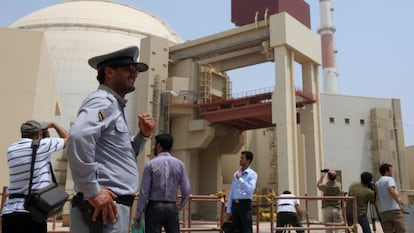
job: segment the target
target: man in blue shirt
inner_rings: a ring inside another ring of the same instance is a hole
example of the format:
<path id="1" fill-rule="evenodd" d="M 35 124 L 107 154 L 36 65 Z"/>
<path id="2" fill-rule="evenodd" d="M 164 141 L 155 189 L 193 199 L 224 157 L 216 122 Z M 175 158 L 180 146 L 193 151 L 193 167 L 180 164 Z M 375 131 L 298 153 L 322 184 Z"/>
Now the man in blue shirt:
<path id="1" fill-rule="evenodd" d="M 252 204 L 253 194 L 256 187 L 257 179 L 257 173 L 249 167 L 253 159 L 253 153 L 249 151 L 242 151 L 240 158 L 240 168 L 234 173 L 231 188 L 228 199 L 226 212 L 229 218 L 231 218 L 235 228 L 235 232 L 240 233 L 252 233 Z"/>
<path id="2" fill-rule="evenodd" d="M 180 233 L 178 211 L 184 207 L 190 195 L 190 183 L 185 168 L 184 163 L 171 155 L 170 153 L 173 143 L 173 139 L 171 135 L 167 134 L 160 134 L 155 137 L 154 158 L 145 164 L 135 218 L 135 227 L 138 227 L 145 208 L 145 233 L 161 233 L 161 228 L 164 227 L 166 233 Z M 179 202 L 177 200 L 179 186 L 181 191 L 181 198 Z"/>

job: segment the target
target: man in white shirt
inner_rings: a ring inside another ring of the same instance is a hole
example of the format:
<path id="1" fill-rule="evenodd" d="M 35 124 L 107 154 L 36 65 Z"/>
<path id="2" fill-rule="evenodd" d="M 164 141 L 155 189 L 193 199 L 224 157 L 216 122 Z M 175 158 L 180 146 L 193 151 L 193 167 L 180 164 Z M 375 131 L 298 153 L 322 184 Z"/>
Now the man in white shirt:
<path id="1" fill-rule="evenodd" d="M 278 204 L 277 211 L 277 227 L 281 227 L 285 226 L 290 225 L 294 227 L 300 227 L 302 226 L 299 220 L 299 216 L 301 216 L 298 199 L 278 199 L 277 206 Z M 296 196 L 289 191 L 287 190 L 280 195 L 280 197 L 290 197 L 294 198 Z M 298 233 L 302 233 L 305 231 L 301 230 L 297 230 L 296 232 Z M 279 230 L 275 232 L 277 233 L 281 233 L 283 231 Z"/>
<path id="2" fill-rule="evenodd" d="M 379 170 L 382 176 L 376 183 L 376 189 L 379 202 L 381 219 L 383 229 L 384 233 L 391 233 L 395 232 L 400 233 L 404 233 L 408 231 L 406 231 L 404 211 L 399 195 L 396 185 L 395 181 L 392 176 L 392 164 L 385 163 L 380 166 Z"/>

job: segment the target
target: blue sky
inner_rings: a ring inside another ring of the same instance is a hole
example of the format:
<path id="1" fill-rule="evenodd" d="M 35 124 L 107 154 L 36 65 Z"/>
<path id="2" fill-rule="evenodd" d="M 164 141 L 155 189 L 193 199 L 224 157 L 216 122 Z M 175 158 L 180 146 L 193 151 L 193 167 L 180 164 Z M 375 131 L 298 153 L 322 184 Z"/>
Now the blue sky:
<path id="1" fill-rule="evenodd" d="M 336 32 L 334 36 L 335 46 L 338 51 L 336 58 L 337 69 L 339 73 L 338 82 L 339 94 L 383 98 L 396 98 L 401 100 L 403 115 L 403 125 L 406 145 L 414 145 L 414 107 L 410 101 L 414 99 L 413 77 L 414 33 L 412 8 L 414 10 L 414 1 L 410 0 L 390 1 L 358 0 L 332 0 L 332 5 L 335 9 L 333 16 Z M 211 0 L 207 1 L 191 0 L 116 0 L 120 2 L 134 6 L 154 15 L 164 21 L 185 40 L 190 40 L 234 28 L 231 22 L 230 0 Z M 251 68 L 239 69 L 230 73 L 233 83 L 233 92 L 238 92 L 267 87 L 274 85 L 273 74 L 273 66 L 268 63 Z M 36 10 L 65 1 L 59 0 L 0 0 L 0 26 L 6 26 L 23 16 Z M 311 15 L 312 30 L 316 31 L 319 27 L 319 0 L 306 0 L 311 8 Z"/>

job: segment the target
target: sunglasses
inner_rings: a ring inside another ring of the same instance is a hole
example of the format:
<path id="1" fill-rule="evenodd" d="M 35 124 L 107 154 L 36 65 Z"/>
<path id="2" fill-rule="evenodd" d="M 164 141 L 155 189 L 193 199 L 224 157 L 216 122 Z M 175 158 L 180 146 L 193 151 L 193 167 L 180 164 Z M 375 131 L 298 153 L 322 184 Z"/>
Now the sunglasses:
<path id="1" fill-rule="evenodd" d="M 127 65 L 111 66 L 111 68 L 115 69 L 119 68 L 129 71 L 131 73 L 139 73 L 138 64 L 129 64 Z"/>

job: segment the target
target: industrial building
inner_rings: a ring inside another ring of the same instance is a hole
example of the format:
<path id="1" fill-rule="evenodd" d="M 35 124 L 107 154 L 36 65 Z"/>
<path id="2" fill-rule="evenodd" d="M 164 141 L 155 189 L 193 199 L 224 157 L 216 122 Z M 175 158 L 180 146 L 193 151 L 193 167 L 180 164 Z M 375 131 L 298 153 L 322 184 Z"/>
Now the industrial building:
<path id="1" fill-rule="evenodd" d="M 403 190 L 411 189 L 404 143 L 400 102 L 396 99 L 349 96 L 337 94 L 332 38 L 334 30 L 329 20 L 329 1 L 321 1 L 321 8 L 325 15 L 318 34 L 309 28 L 309 5 L 303 0 L 278 0 L 275 8 L 256 9 L 257 17 L 246 21 L 242 16 L 250 13 L 234 14 L 233 21 L 237 28 L 185 42 L 170 28 L 156 17 L 129 6 L 111 1 L 79 0 L 57 4 L 32 13 L 18 20 L 7 28 L 1 28 L 0 67 L 10 79 L 1 88 L 2 109 L 17 109 L 11 114 L 5 114 L 1 126 L 7 136 L 0 143 L 0 149 L 6 151 L 8 145 L 20 137 L 18 130 L 21 123 L 29 118 L 56 122 L 69 129 L 83 98 L 97 87 L 96 72 L 86 64 L 90 57 L 131 45 L 140 46 L 140 60 L 150 65 L 150 71 L 140 74 L 135 92 L 128 95 L 127 120 L 132 133 L 137 131 L 136 113 L 149 112 L 158 119 L 158 132 L 169 132 L 175 137 L 175 143 L 172 153 L 186 163 L 194 194 L 211 194 L 228 189 L 233 171 L 237 168 L 239 152 L 248 149 L 257 154 L 252 164 L 259 176 L 257 193 L 280 192 L 288 188 L 298 195 L 320 195 L 315 186 L 321 169 L 328 168 L 338 170 L 344 190 L 353 181 L 358 181 L 360 172 L 368 170 L 377 175 L 377 167 L 382 161 L 393 164 L 397 184 Z M 276 82 L 274 89 L 242 96 L 232 96 L 230 78 L 227 72 L 233 69 L 251 66 L 262 63 L 273 63 L 276 73 L 268 75 Z M 55 168 L 59 174 L 59 179 L 69 192 L 73 185 L 63 153 L 55 157 Z M 0 157 L 0 186 L 8 185 L 7 161 Z M 199 205 L 198 212 L 209 218 L 215 217 L 217 209 L 209 205 Z M 138 161 L 141 171 L 145 161 L 151 158 L 151 144 Z M 321 65 L 325 90 L 319 93 L 319 69 Z M 317 218 L 319 206 L 315 202 L 309 214 Z M 301 77 L 300 89 L 296 89 L 295 74 Z M 296 63 L 302 68 L 300 74 L 294 72 Z M 104 15 L 123 15 L 123 17 L 109 18 Z M 234 10 L 243 11 L 234 3 Z M 25 66 L 21 67 L 22 58 Z"/>

